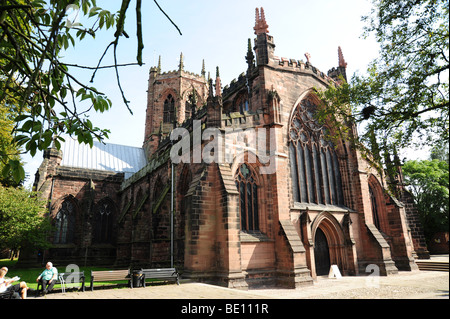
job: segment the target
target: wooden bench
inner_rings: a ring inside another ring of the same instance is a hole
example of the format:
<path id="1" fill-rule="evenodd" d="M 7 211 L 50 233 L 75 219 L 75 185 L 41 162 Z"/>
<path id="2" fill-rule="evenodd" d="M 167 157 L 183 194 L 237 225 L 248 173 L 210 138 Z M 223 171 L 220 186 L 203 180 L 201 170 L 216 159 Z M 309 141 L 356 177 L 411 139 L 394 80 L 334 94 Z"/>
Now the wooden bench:
<path id="1" fill-rule="evenodd" d="M 66 284 L 78 283 L 82 284 L 81 288 L 84 293 L 85 289 L 85 278 L 84 271 L 81 272 L 74 272 L 58 273 L 58 275 L 55 284 L 55 285 L 60 283 L 62 292 L 65 293 L 65 290 Z M 37 285 L 36 292 L 36 296 L 37 296 L 41 293 L 43 289 L 41 280 L 39 281 Z"/>
<path id="2" fill-rule="evenodd" d="M 14 291 L 12 290 L 8 290 L 10 291 L 5 291 L 0 293 L 0 299 L 15 299 L 13 298 L 14 294 Z"/>
<path id="3" fill-rule="evenodd" d="M 154 279 L 158 280 L 167 281 L 173 280 L 174 281 L 179 285 L 179 275 L 175 268 L 164 268 L 160 269 L 141 269 L 140 272 L 142 275 L 141 281 L 141 285 L 139 286 L 145 287 L 145 283 L 147 279 Z"/>
<path id="4" fill-rule="evenodd" d="M 95 282 L 108 281 L 118 281 L 127 280 L 132 288 L 133 288 L 133 284 L 131 279 L 130 272 L 127 268 L 126 270 L 117 270 L 95 271 L 91 271 L 91 278 L 90 283 L 91 291 L 93 291 L 93 283 Z"/>

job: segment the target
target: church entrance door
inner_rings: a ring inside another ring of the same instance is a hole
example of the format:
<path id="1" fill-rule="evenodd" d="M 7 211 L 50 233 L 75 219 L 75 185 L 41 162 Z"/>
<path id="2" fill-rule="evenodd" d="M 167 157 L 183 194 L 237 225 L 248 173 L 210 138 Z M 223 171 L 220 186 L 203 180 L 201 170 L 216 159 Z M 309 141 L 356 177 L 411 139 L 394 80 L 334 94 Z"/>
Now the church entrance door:
<path id="1" fill-rule="evenodd" d="M 329 273 L 330 265 L 331 265 L 330 260 L 329 246 L 328 245 L 327 239 L 323 231 L 319 228 L 317 228 L 315 236 L 314 250 L 316 273 L 317 276 L 327 275 Z"/>

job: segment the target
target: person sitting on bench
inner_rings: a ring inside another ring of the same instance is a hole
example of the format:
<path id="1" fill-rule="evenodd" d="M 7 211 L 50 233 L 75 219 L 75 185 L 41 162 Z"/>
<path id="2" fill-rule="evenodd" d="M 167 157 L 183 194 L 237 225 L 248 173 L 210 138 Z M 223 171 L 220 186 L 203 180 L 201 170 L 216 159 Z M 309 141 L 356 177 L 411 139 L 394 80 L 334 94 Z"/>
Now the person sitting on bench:
<path id="1" fill-rule="evenodd" d="M 5 276 L 8 271 L 8 267 L 2 267 L 0 270 L 0 292 L 11 291 L 13 291 L 13 295 L 12 299 L 26 299 L 27 297 L 27 292 L 30 288 L 27 286 L 26 282 L 23 281 L 18 284 L 11 284 L 15 281 L 19 280 L 18 276 L 11 279 L 5 279 Z"/>
<path id="2" fill-rule="evenodd" d="M 36 281 L 41 283 L 44 295 L 48 292 L 52 290 L 57 280 L 57 278 L 58 272 L 56 267 L 53 267 L 53 265 L 51 262 L 47 262 L 45 269 L 42 273 L 38 276 Z"/>

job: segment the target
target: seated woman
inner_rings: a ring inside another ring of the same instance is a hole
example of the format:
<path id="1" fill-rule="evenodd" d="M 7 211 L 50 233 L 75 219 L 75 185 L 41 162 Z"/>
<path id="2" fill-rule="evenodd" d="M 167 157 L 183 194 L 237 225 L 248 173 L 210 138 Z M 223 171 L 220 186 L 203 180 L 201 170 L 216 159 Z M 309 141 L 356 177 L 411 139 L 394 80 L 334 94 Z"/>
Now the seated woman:
<path id="1" fill-rule="evenodd" d="M 23 281 L 18 284 L 13 285 L 11 284 L 19 279 L 17 276 L 11 279 L 5 279 L 5 276 L 8 271 L 8 267 L 2 267 L 0 270 L 0 292 L 9 291 L 14 291 L 13 298 L 19 296 L 21 296 L 18 298 L 25 299 L 27 298 L 27 292 L 30 288 L 27 286 L 26 282 Z"/>

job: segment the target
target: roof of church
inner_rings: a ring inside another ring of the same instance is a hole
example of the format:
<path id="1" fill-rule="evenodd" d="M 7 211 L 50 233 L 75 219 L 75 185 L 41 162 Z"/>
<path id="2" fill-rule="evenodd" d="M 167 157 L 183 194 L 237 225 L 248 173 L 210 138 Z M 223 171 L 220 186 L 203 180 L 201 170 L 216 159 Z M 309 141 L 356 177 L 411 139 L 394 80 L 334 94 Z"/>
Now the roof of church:
<path id="1" fill-rule="evenodd" d="M 147 162 L 144 150 L 143 148 L 107 143 L 105 144 L 94 141 L 92 149 L 88 144 L 81 144 L 75 139 L 68 137 L 61 145 L 61 149 L 63 156 L 60 166 L 81 168 L 97 170 L 102 170 L 118 172 L 125 172 L 125 180 L 146 165 Z"/>

